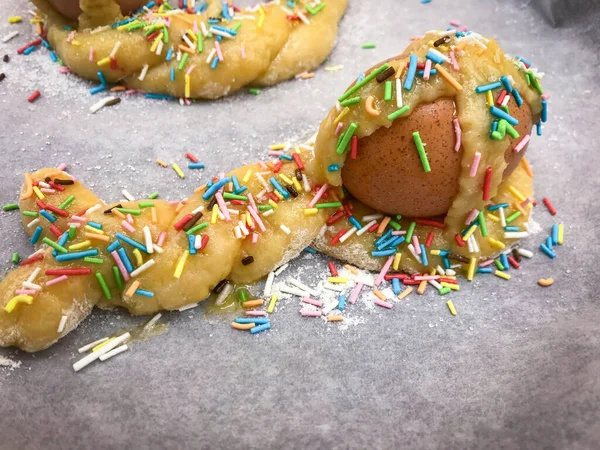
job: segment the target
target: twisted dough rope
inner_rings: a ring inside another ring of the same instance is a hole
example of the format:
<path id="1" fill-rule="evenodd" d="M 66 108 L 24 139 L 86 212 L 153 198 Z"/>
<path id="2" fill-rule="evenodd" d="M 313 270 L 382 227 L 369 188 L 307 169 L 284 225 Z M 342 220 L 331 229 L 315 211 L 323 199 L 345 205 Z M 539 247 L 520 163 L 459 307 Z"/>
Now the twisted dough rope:
<path id="1" fill-rule="evenodd" d="M 317 67 L 327 58 L 335 43 L 339 21 L 347 5 L 347 0 L 329 0 L 325 4 L 301 0 L 293 12 L 300 20 L 289 20 L 290 9 L 276 2 L 267 3 L 235 14 L 231 20 L 218 24 L 230 30 L 239 26 L 234 35 L 217 42 L 216 30 L 214 37 L 207 36 L 205 32 L 212 30 L 208 18 L 222 15 L 223 7 L 219 0 L 209 0 L 207 11 L 192 15 L 182 10 L 167 11 L 154 7 L 152 13 L 143 12 L 136 17 L 136 21 L 113 28 L 109 25 L 121 18 L 113 0 L 82 0 L 81 6 L 84 11 L 78 25 L 70 22 L 51 8 L 45 0 L 32 0 L 44 14 L 48 40 L 67 67 L 73 72 L 87 79 L 98 81 L 100 71 L 108 83 L 119 82 L 132 89 L 181 98 L 215 99 L 232 93 L 246 86 L 267 86 L 275 84 Z M 157 33 L 149 41 L 146 37 L 147 31 L 155 24 Z M 179 70 L 182 58 L 188 59 Z M 174 55 L 167 61 L 170 48 Z M 175 76 L 173 81 L 171 68 Z"/>

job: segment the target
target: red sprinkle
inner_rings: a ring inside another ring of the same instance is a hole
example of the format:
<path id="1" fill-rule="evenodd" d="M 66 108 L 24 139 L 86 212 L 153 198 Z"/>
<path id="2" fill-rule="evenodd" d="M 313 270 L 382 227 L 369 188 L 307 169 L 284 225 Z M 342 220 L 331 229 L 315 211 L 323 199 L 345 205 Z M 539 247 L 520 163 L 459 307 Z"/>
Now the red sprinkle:
<path id="1" fill-rule="evenodd" d="M 147 40 L 150 41 L 151 41 L 158 36 L 159 32 L 157 31 L 154 32 L 146 37 Z"/>
<path id="2" fill-rule="evenodd" d="M 19 54 L 23 54 L 24 51 L 28 48 L 34 46 L 39 46 L 42 42 L 42 40 L 41 39 L 37 39 L 25 45 L 17 50 L 18 55 Z"/>
<path id="3" fill-rule="evenodd" d="M 379 224 L 377 223 L 373 224 L 368 230 L 368 232 L 374 232 L 379 229 Z"/>
<path id="4" fill-rule="evenodd" d="M 338 277 L 338 272 L 333 262 L 329 261 L 328 264 L 330 272 L 333 277 Z"/>
<path id="5" fill-rule="evenodd" d="M 297 152 L 293 152 L 292 154 L 292 158 L 293 158 L 297 166 L 300 170 L 302 170 L 304 169 L 304 165 L 298 153 Z"/>
<path id="6" fill-rule="evenodd" d="M 54 189 L 61 192 L 65 190 L 66 189 L 62 186 L 57 184 L 52 181 L 49 181 L 48 184 Z"/>
<path id="7" fill-rule="evenodd" d="M 486 169 L 486 170 L 483 188 L 483 200 L 485 201 L 489 201 L 490 199 L 490 194 L 492 178 L 492 168 L 491 166 Z"/>
<path id="8" fill-rule="evenodd" d="M 327 220 L 327 225 L 331 225 L 342 219 L 344 216 L 344 212 L 340 211 L 337 211 L 337 212 L 331 215 Z"/>
<path id="9" fill-rule="evenodd" d="M 341 231 L 330 240 L 330 245 L 335 245 L 339 240 L 347 231 L 346 229 L 342 229 Z"/>
<path id="10" fill-rule="evenodd" d="M 45 272 L 46 275 L 60 276 L 65 275 L 69 276 L 76 275 L 87 275 L 92 273 L 92 270 L 89 268 L 83 268 L 79 269 L 47 269 Z"/>
<path id="11" fill-rule="evenodd" d="M 35 255 L 28 259 L 21 261 L 20 266 L 23 266 L 31 264 L 44 259 L 43 255 Z"/>
<path id="12" fill-rule="evenodd" d="M 426 240 L 425 245 L 429 249 L 434 238 L 434 233 L 432 230 L 431 233 L 430 231 Z"/>
<path id="13" fill-rule="evenodd" d="M 441 277 L 437 280 L 439 283 L 444 282 L 451 284 L 457 284 L 457 280 L 449 278 L 443 278 Z"/>
<path id="14" fill-rule="evenodd" d="M 270 199 L 277 203 L 281 200 L 278 199 L 280 198 L 272 192 L 268 192 L 267 195 Z"/>
<path id="15" fill-rule="evenodd" d="M 347 217 L 349 217 L 353 215 L 353 212 L 352 207 L 350 203 L 344 203 L 343 206 L 344 212 Z"/>
<path id="16" fill-rule="evenodd" d="M 235 205 L 246 206 L 247 204 L 248 203 L 242 200 L 240 200 L 232 199 L 234 200 L 229 200 L 232 205 Z"/>
<path id="17" fill-rule="evenodd" d="M 507 92 L 506 90 L 502 90 L 501 94 L 498 97 L 496 101 L 496 103 L 499 107 L 501 105 L 507 94 Z"/>
<path id="18" fill-rule="evenodd" d="M 83 210 L 76 214 L 73 214 L 80 217 L 83 217 L 89 208 L 87 208 Z"/>
<path id="19" fill-rule="evenodd" d="M 193 215 L 191 214 L 186 214 L 184 217 L 174 224 L 174 228 L 178 231 L 180 231 L 185 225 L 188 222 L 193 218 Z"/>
<path id="20" fill-rule="evenodd" d="M 209 236 L 207 235 L 203 235 L 201 241 L 201 245 L 199 250 L 203 250 L 206 246 L 209 240 Z"/>
<path id="21" fill-rule="evenodd" d="M 358 138 L 355 134 L 351 139 L 351 152 L 350 154 L 352 159 L 356 159 L 357 158 L 358 142 Z"/>
<path id="22" fill-rule="evenodd" d="M 464 240 L 463 240 L 461 235 L 460 234 L 456 234 L 455 238 L 457 242 L 460 247 L 464 247 L 466 244 Z"/>
<path id="23" fill-rule="evenodd" d="M 29 96 L 28 99 L 29 102 L 32 103 L 38 98 L 39 98 L 41 94 L 39 90 L 37 90 Z"/>
<path id="24" fill-rule="evenodd" d="M 283 164 L 283 161 L 281 160 L 279 160 L 274 166 L 272 171 L 275 173 L 278 173 L 280 170 Z"/>
<path id="25" fill-rule="evenodd" d="M 402 280 L 407 279 L 410 277 L 406 274 L 387 274 L 383 276 L 386 281 L 389 281 L 394 278 L 400 279 Z"/>
<path id="26" fill-rule="evenodd" d="M 516 269 L 520 268 L 520 265 L 512 255 L 508 255 L 507 258 L 507 259 L 512 266 Z"/>
<path id="27" fill-rule="evenodd" d="M 409 279 L 403 279 L 403 284 L 406 285 L 418 285 L 422 282 L 421 281 Z"/>
<path id="28" fill-rule="evenodd" d="M 445 223 L 427 219 L 414 219 L 414 222 L 419 225 L 429 226 L 442 229 L 445 228 Z"/>
<path id="29" fill-rule="evenodd" d="M 185 155 L 191 162 L 196 163 L 198 162 L 198 160 L 195 156 L 188 152 L 186 152 Z"/>
<path id="30" fill-rule="evenodd" d="M 57 215 L 64 217 L 68 217 L 69 216 L 68 212 L 67 212 L 56 207 L 52 205 L 46 204 L 45 207 L 46 205 L 45 209 L 54 213 Z"/>
<path id="31" fill-rule="evenodd" d="M 110 58 L 110 68 L 113 70 L 117 70 L 118 68 L 116 58 Z"/>
<path id="32" fill-rule="evenodd" d="M 556 215 L 557 213 L 556 209 L 554 207 L 548 198 L 544 197 L 543 200 L 544 205 L 546 206 L 551 215 Z"/>

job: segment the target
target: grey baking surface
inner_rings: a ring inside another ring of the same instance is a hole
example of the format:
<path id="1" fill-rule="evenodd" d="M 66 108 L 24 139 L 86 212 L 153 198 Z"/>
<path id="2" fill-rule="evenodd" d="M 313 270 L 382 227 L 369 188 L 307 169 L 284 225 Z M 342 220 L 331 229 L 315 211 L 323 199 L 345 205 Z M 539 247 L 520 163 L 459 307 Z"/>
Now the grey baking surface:
<path id="1" fill-rule="evenodd" d="M 343 70 L 332 75 L 321 68 L 313 80 L 288 82 L 253 96 L 244 93 L 225 100 L 183 108 L 174 103 L 150 102 L 140 97 L 125 97 L 120 105 L 91 116 L 87 108 L 99 98 L 88 96 L 89 83 L 59 74 L 44 50 L 17 57 L 15 50 L 33 36 L 28 24 L 8 25 L 6 16 L 27 13 L 24 1 L 0 0 L 0 38 L 17 28 L 22 35 L 0 49 L 11 56 L 10 64 L 0 63 L 7 77 L 0 85 L 1 204 L 14 202 L 23 172 L 66 161 L 70 171 L 106 199 L 118 199 L 124 187 L 137 197 L 159 189 L 162 198 L 179 199 L 213 174 L 262 157 L 269 144 L 308 136 L 338 96 L 360 71 L 403 50 L 410 36 L 444 26 L 455 18 L 486 35 L 498 37 L 506 50 L 532 60 L 548 75 L 543 84 L 551 94 L 551 120 L 542 138 L 534 138 L 528 155 L 536 174 L 536 196 L 551 198 L 560 212 L 554 219 L 539 205 L 535 218 L 544 230 L 522 244 L 537 252 L 509 282 L 482 276 L 451 295 L 459 316 L 449 316 L 445 300 L 434 293 L 410 297 L 389 311 L 370 310 L 358 304 L 347 312 L 357 323 L 344 330 L 317 320 L 301 320 L 297 303 L 290 299 L 272 316 L 273 330 L 254 336 L 231 330 L 227 317 L 205 316 L 203 308 L 165 315 L 168 333 L 134 345 L 132 351 L 74 374 L 71 366 L 81 345 L 147 319 L 129 317 L 127 313 L 95 311 L 79 328 L 47 351 L 33 355 L 2 349 L 0 355 L 23 363 L 19 369 L 0 368 L 0 449 L 127 448 L 490 448 L 597 449 L 600 438 L 600 349 L 597 329 L 600 318 L 597 303 L 597 209 L 599 155 L 597 134 L 599 17 L 597 8 L 575 22 L 553 30 L 526 2 L 450 0 L 421 5 L 418 0 L 352 1 L 341 27 L 337 46 L 326 64 L 343 64 Z M 8 269 L 11 252 L 30 253 L 17 213 L 0 214 L 0 262 Z M 153 163 L 157 157 L 185 166 L 184 151 L 193 151 L 207 164 L 207 171 L 188 173 L 185 182 Z M 552 262 L 536 250 L 554 220 L 566 222 L 566 243 Z M 326 258 L 303 255 L 287 269 L 309 285 L 324 276 Z M 556 280 L 551 288 L 541 289 L 535 281 L 550 276 Z M 43 96 L 32 105 L 25 99 L 37 88 Z M 374 50 L 361 50 L 360 45 L 370 40 L 378 45 Z"/>

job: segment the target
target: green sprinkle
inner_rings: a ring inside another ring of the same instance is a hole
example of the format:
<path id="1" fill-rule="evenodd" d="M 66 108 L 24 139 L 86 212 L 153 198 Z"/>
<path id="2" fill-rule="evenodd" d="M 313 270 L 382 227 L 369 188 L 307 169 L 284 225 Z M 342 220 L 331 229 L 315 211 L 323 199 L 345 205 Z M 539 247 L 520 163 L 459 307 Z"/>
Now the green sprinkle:
<path id="1" fill-rule="evenodd" d="M 402 220 L 402 215 L 398 214 L 397 216 L 396 214 L 396 220 L 398 221 Z"/>
<path id="2" fill-rule="evenodd" d="M 58 208 L 63 210 L 69 206 L 75 199 L 75 196 L 71 195 L 61 204 L 60 204 Z"/>
<path id="3" fill-rule="evenodd" d="M 19 205 L 15 203 L 11 204 L 7 204 L 2 206 L 3 211 L 11 211 L 19 209 Z"/>
<path id="4" fill-rule="evenodd" d="M 118 288 L 121 290 L 123 289 L 124 285 L 123 279 L 121 274 L 117 266 L 112 266 L 112 271 Z"/>
<path id="5" fill-rule="evenodd" d="M 247 299 L 247 291 L 244 289 L 242 289 L 238 291 L 238 298 L 240 302 L 245 302 Z"/>
<path id="6" fill-rule="evenodd" d="M 496 259 L 494 262 L 498 269 L 500 270 L 504 270 L 504 266 L 503 265 L 500 261 L 501 260 Z"/>
<path id="7" fill-rule="evenodd" d="M 273 209 L 274 208 L 270 205 L 257 205 L 259 211 L 265 211 Z"/>
<path id="8" fill-rule="evenodd" d="M 512 222 L 513 221 L 521 215 L 521 212 L 519 211 L 517 211 L 515 212 L 506 218 L 506 222 L 507 224 Z"/>
<path id="9" fill-rule="evenodd" d="M 148 24 L 144 22 L 139 22 L 128 26 L 127 29 L 127 31 L 131 32 L 144 27 Z"/>
<path id="10" fill-rule="evenodd" d="M 74 239 L 75 236 L 77 231 L 77 227 L 74 225 L 70 225 L 69 230 L 68 239 L 70 240 Z"/>
<path id="11" fill-rule="evenodd" d="M 412 238 L 416 226 L 416 222 L 411 222 L 407 230 L 406 237 L 406 242 L 410 242 Z"/>
<path id="12" fill-rule="evenodd" d="M 188 59 L 189 55 L 187 52 L 184 52 L 183 56 L 178 66 L 178 70 L 183 70 L 183 68 L 185 65 Z"/>
<path id="13" fill-rule="evenodd" d="M 438 292 L 440 295 L 444 295 L 449 293 L 451 292 L 451 288 L 447 287 L 442 287 L 444 288 L 439 289 Z"/>
<path id="14" fill-rule="evenodd" d="M 374 43 L 364 43 L 363 45 L 362 43 L 362 48 L 365 49 L 372 49 L 376 48 L 376 44 Z"/>
<path id="15" fill-rule="evenodd" d="M 385 82 L 384 97 L 384 101 L 386 101 L 387 102 L 392 100 L 392 81 L 387 81 Z"/>
<path id="16" fill-rule="evenodd" d="M 187 231 L 186 230 L 186 235 L 189 235 L 194 233 L 207 227 L 208 227 L 209 223 L 208 222 L 204 222 L 197 225 L 196 225 Z"/>
<path id="17" fill-rule="evenodd" d="M 378 75 L 384 71 L 389 67 L 389 63 L 385 63 L 379 67 L 366 76 L 360 81 L 359 81 L 342 95 L 338 99 L 340 102 L 346 99 L 356 92 L 372 80 Z"/>
<path id="18" fill-rule="evenodd" d="M 403 107 L 394 112 L 387 116 L 389 120 L 394 120 L 399 117 L 403 115 L 410 110 L 410 107 L 408 105 L 404 105 Z"/>
<path id="19" fill-rule="evenodd" d="M 242 26 L 242 22 L 237 22 L 237 23 L 233 25 L 231 29 L 234 31 L 236 31 Z"/>
<path id="20" fill-rule="evenodd" d="M 484 238 L 488 236 L 487 224 L 486 224 L 484 216 L 483 211 L 480 211 L 478 215 L 478 220 L 481 234 Z"/>
<path id="21" fill-rule="evenodd" d="M 101 258 L 95 257 L 84 257 L 84 262 L 96 264 L 101 264 L 105 261 Z"/>
<path id="22" fill-rule="evenodd" d="M 418 131 L 413 132 L 413 139 L 417 148 L 419 155 L 423 168 L 426 173 L 430 172 L 431 170 L 423 144 L 420 135 Z"/>
<path id="23" fill-rule="evenodd" d="M 145 36 L 148 36 L 152 34 L 159 26 L 157 25 L 153 25 L 145 32 Z"/>
<path id="24" fill-rule="evenodd" d="M 253 95 L 258 95 L 260 94 L 260 90 L 255 88 L 252 88 L 248 90 L 249 93 Z"/>
<path id="25" fill-rule="evenodd" d="M 25 216 L 34 217 L 38 217 L 38 213 L 34 211 L 22 211 L 21 214 Z"/>
<path id="26" fill-rule="evenodd" d="M 397 222 L 393 220 L 390 220 L 389 224 L 395 231 L 399 231 L 401 229 L 401 225 Z"/>
<path id="27" fill-rule="evenodd" d="M 114 208 L 116 209 L 122 213 L 126 214 L 130 214 L 138 216 L 140 215 L 142 211 L 139 209 L 120 208 Z"/>
<path id="28" fill-rule="evenodd" d="M 18 264 L 20 262 L 20 258 L 19 253 L 15 252 L 16 253 L 13 253 L 11 260 L 13 264 Z"/>
<path id="29" fill-rule="evenodd" d="M 304 5 L 305 9 L 312 15 L 315 15 L 320 11 L 326 6 L 326 3 L 322 3 L 315 7 L 311 7 L 310 5 Z"/>
<path id="30" fill-rule="evenodd" d="M 353 105 L 359 103 L 361 99 L 359 95 L 358 97 L 349 98 L 341 102 L 340 103 L 341 106 L 344 107 Z"/>
<path id="31" fill-rule="evenodd" d="M 359 125 L 354 122 L 349 125 L 349 126 L 345 133 L 343 138 L 340 142 L 337 148 L 337 153 L 341 155 L 342 154 L 346 151 L 348 145 L 358 126 Z"/>
<path id="32" fill-rule="evenodd" d="M 163 26 L 163 43 L 168 43 L 169 39 L 169 35 L 168 28 L 165 26 Z"/>
<path id="33" fill-rule="evenodd" d="M 342 203 L 340 202 L 329 202 L 325 203 L 318 203 L 314 206 L 319 209 L 328 208 L 336 208 L 342 206 Z"/>
<path id="34" fill-rule="evenodd" d="M 516 139 L 520 137 L 519 133 L 518 132 L 512 125 L 507 122 L 506 125 L 506 133 L 507 133 L 514 139 Z"/>
<path id="35" fill-rule="evenodd" d="M 223 194 L 223 198 L 226 199 L 232 199 L 239 200 L 248 201 L 248 197 L 243 195 L 239 195 L 231 193 L 226 192 L 224 193 Z"/>
<path id="36" fill-rule="evenodd" d="M 158 197 L 159 193 L 158 192 L 155 192 L 151 193 L 148 197 L 148 199 L 156 199 Z"/>
<path id="37" fill-rule="evenodd" d="M 41 240 L 45 243 L 60 253 L 64 253 L 62 254 L 68 253 L 68 250 L 62 246 L 48 238 L 49 237 L 45 237 Z"/>
<path id="38" fill-rule="evenodd" d="M 138 202 L 138 207 L 141 208 L 145 208 L 152 207 L 154 206 L 154 202 L 150 201 L 140 201 L 142 202 Z"/>
<path id="39" fill-rule="evenodd" d="M 96 272 L 96 274 L 95 275 L 105 296 L 108 300 L 112 300 L 112 296 L 109 288 L 101 272 Z"/>
<path id="40" fill-rule="evenodd" d="M 203 36 L 201 32 L 198 32 L 196 36 L 197 38 L 197 53 L 202 53 L 203 51 Z"/>

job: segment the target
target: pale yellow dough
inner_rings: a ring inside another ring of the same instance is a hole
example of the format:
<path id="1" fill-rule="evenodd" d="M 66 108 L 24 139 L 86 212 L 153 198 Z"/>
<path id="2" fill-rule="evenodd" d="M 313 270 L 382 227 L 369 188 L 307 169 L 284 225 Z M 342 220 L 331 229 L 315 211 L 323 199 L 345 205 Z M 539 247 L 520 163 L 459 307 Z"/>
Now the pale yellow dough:
<path id="1" fill-rule="evenodd" d="M 278 2 L 267 3 L 257 10 L 243 10 L 229 23 L 224 22 L 219 25 L 229 28 L 241 24 L 234 39 L 225 38 L 220 42 L 223 58 L 215 69 L 211 69 L 212 58 L 206 61 L 215 45 L 215 37 L 203 37 L 203 51 L 196 50 L 188 55 L 188 60 L 182 69 L 178 69 L 180 56 L 176 57 L 180 44 L 189 48 L 182 36 L 197 24 L 199 31 L 203 22 L 209 30 L 208 18 L 220 14 L 221 0 L 209 0 L 209 11 L 199 14 L 189 14 L 181 10 L 161 16 L 154 14 L 147 19 L 148 25 L 164 19 L 169 19 L 168 42 L 163 42 L 161 52 L 151 51 L 154 41 L 147 41 L 144 29 L 132 31 L 113 29 L 109 25 L 121 18 L 116 16 L 110 19 L 113 0 L 94 0 L 95 3 L 107 3 L 96 18 L 84 13 L 78 24 L 72 23 L 54 11 L 45 0 L 32 0 L 44 14 L 50 44 L 72 72 L 90 80 L 99 81 L 98 72 L 102 72 L 108 83 L 120 83 L 132 89 L 182 98 L 215 99 L 232 93 L 246 86 L 266 86 L 276 84 L 317 67 L 325 60 L 334 46 L 339 22 L 347 6 L 347 0 L 328 0 L 325 7 L 314 15 L 305 14 L 308 23 L 288 20 L 287 13 Z M 120 43 L 115 56 L 117 67 L 113 69 L 108 65 L 99 66 L 98 62 L 110 56 L 116 43 Z M 189 80 L 189 92 L 186 92 L 185 74 L 191 69 Z M 169 48 L 173 49 L 174 57 L 167 63 L 166 57 Z M 175 80 L 171 81 L 171 68 L 175 69 Z M 72 26 L 77 31 L 64 30 L 64 26 Z M 301 0 L 300 4 L 313 4 Z M 145 65 L 147 73 L 142 76 Z M 90 49 L 93 55 L 90 61 Z"/>

